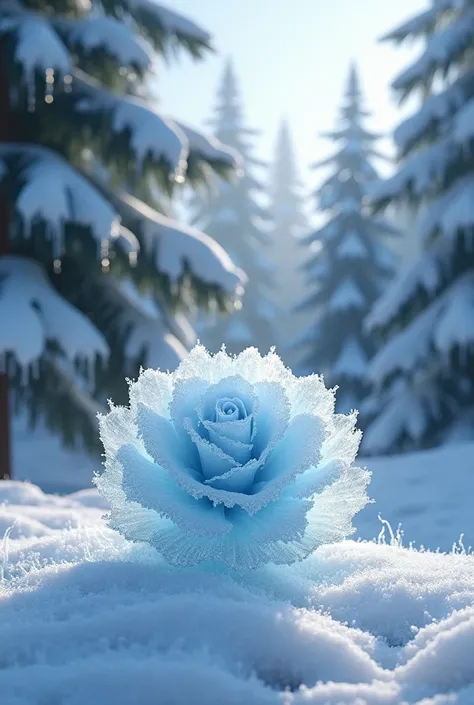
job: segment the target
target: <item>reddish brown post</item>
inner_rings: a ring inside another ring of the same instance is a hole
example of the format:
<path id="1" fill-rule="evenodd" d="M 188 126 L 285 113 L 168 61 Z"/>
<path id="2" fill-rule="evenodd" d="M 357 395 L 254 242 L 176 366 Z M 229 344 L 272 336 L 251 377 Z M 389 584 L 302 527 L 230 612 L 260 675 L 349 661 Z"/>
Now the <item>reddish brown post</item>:
<path id="1" fill-rule="evenodd" d="M 12 478 L 11 459 L 11 447 L 9 401 L 9 383 L 7 371 L 0 371 L 0 480 Z M 12 137 L 11 130 L 10 99 L 8 81 L 6 73 L 3 52 L 4 47 L 0 41 L 0 144 L 11 141 Z M 6 192 L 0 192 L 0 257 L 9 254 L 9 210 Z"/>

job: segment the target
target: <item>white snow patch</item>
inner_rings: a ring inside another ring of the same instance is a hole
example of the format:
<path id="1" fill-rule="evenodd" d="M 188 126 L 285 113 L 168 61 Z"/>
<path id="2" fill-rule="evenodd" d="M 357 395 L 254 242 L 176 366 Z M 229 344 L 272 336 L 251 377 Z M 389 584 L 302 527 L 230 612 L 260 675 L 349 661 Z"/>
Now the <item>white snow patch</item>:
<path id="1" fill-rule="evenodd" d="M 474 665 L 471 655 L 474 642 L 474 559 L 467 555 L 423 553 L 393 545 L 347 542 L 322 547 L 303 563 L 284 568 L 267 568 L 232 578 L 193 570 L 175 571 L 167 567 L 152 548 L 128 542 L 106 527 L 99 515 L 105 510 L 95 502 L 94 493 L 78 493 L 65 498 L 49 497 L 30 485 L 3 482 L 0 486 L 1 511 L 6 524 L 14 514 L 22 520 L 5 537 L 0 549 L 0 618 L 2 624 L 0 686 L 3 703 L 19 705 L 59 702 L 69 705 L 99 702 L 103 705 L 153 705 L 158 697 L 168 705 L 242 705 L 317 705 L 441 705 L 470 703 L 468 693 L 474 693 Z"/>
<path id="2" fill-rule="evenodd" d="M 114 17 L 97 15 L 88 17 L 79 21 L 74 22 L 70 37 L 73 43 L 79 43 L 86 51 L 101 48 L 114 57 L 121 67 L 127 67 L 133 65 L 137 65 L 144 71 L 150 68 L 153 62 L 154 54 L 152 47 L 143 38 L 136 34 L 127 23 Z"/>
<path id="3" fill-rule="evenodd" d="M 176 282 L 184 274 L 187 264 L 197 278 L 206 283 L 220 286 L 228 293 L 233 294 L 245 281 L 245 276 L 242 271 L 236 268 L 226 251 L 209 236 L 192 227 L 184 225 L 179 225 L 174 221 L 160 214 L 131 196 L 123 195 L 122 200 L 142 221 L 145 246 L 152 251 L 156 251 L 156 265 L 159 271 L 168 275 L 172 282 Z"/>
<path id="4" fill-rule="evenodd" d="M 31 365 L 43 354 L 47 341 L 55 341 L 70 361 L 81 360 L 94 361 L 96 355 L 108 357 L 108 347 L 104 338 L 84 315 L 56 293 L 50 284 L 46 275 L 39 264 L 31 260 L 13 256 L 5 256 L 0 259 L 0 355 L 8 352 L 13 353 L 19 364 L 23 366 Z"/>

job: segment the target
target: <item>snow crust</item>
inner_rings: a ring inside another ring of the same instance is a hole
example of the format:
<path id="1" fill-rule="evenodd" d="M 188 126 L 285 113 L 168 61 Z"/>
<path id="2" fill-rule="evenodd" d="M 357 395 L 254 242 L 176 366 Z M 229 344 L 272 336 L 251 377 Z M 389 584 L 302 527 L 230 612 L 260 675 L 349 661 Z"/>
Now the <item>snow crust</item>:
<path id="1" fill-rule="evenodd" d="M 132 545 L 106 527 L 101 517 L 105 508 L 96 492 L 88 490 L 61 498 L 46 495 L 32 485 L 5 481 L 0 486 L 0 520 L 4 537 L 0 551 L 0 617 L 2 625 L 0 685 L 4 705 L 39 705 L 50 701 L 68 705 L 99 702 L 103 705 L 155 705 L 157 696 L 168 705 L 299 705 L 305 703 L 320 705 L 468 705 L 474 697 L 474 607 L 474 560 L 470 555 L 420 552 L 386 544 L 345 542 L 322 547 L 309 559 L 295 568 L 264 569 L 240 576 L 219 576 L 194 570 L 174 571 L 161 562 L 151 547 Z"/>

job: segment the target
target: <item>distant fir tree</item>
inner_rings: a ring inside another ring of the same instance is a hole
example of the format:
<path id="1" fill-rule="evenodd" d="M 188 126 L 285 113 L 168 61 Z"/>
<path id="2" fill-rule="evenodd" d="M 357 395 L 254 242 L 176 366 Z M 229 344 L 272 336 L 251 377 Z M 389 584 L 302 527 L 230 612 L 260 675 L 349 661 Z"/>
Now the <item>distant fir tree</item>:
<path id="1" fill-rule="evenodd" d="M 295 314 L 294 308 L 304 295 L 306 282 L 303 270 L 304 252 L 300 244 L 300 238 L 308 229 L 308 220 L 304 211 L 304 204 L 296 166 L 289 125 L 287 121 L 281 121 L 276 143 L 270 185 L 270 214 L 272 219 L 271 238 L 271 259 L 275 267 L 275 279 L 277 283 L 272 292 L 272 298 L 275 305 L 278 324 L 276 328 L 278 336 L 276 340 L 278 352 L 290 368 L 296 368 L 298 361 L 298 351 L 294 344 L 294 340 L 301 337 L 307 315 Z"/>
<path id="2" fill-rule="evenodd" d="M 474 437 L 474 67 L 472 48 L 474 44 L 474 7 L 472 1 L 456 2 L 433 2 L 429 8 L 394 30 L 384 38 L 397 44 L 415 39 L 421 44 L 419 56 L 391 84 L 402 100 L 416 95 L 419 107 L 395 130 L 394 138 L 399 151 L 399 168 L 395 175 L 380 186 L 374 197 L 379 207 L 407 204 L 417 212 L 412 234 L 420 244 L 420 251 L 407 270 L 402 271 L 374 309 L 369 320 L 370 327 L 387 340 L 371 364 L 371 376 L 377 387 L 379 401 L 374 406 L 374 420 L 365 435 L 366 453 L 387 453 L 425 448 L 441 443 L 447 438 Z"/>
<path id="3" fill-rule="evenodd" d="M 196 184 L 212 165 L 221 171 L 237 165 L 234 153 L 211 139 L 156 113 L 147 88 L 156 58 L 182 47 L 198 59 L 210 48 L 210 35 L 191 21 L 149 0 L 13 0 L 0 3 L 0 477 L 10 474 L 9 423 L 12 409 L 18 412 L 26 408 L 32 425 L 41 420 L 66 443 L 98 448 L 96 414 L 117 384 L 125 392 L 124 375 L 136 375 L 140 364 L 154 364 L 179 357 L 169 318 L 171 309 L 193 302 L 229 306 L 241 278 L 224 251 L 202 234 L 182 226 L 151 208 L 170 196 L 174 184 L 187 178 Z M 148 292 L 149 302 L 137 291 Z"/>
<path id="4" fill-rule="evenodd" d="M 254 174 L 255 169 L 266 166 L 252 155 L 251 138 L 257 133 L 245 126 L 242 108 L 233 67 L 230 59 L 226 64 L 221 86 L 218 92 L 214 117 L 209 121 L 218 140 L 238 151 L 243 161 L 243 174 L 235 184 L 215 179 L 208 191 L 196 195 L 192 202 L 193 222 L 223 246 L 237 266 L 243 270 L 247 276 L 244 295 L 237 308 L 231 315 L 217 315 L 199 324 L 198 333 L 201 340 L 211 351 L 219 350 L 224 342 L 230 353 L 237 353 L 249 345 L 255 345 L 264 352 L 276 343 L 274 328 L 275 307 L 270 299 L 273 285 L 273 266 L 268 257 L 270 251 L 269 214 L 262 202 L 264 187 Z"/>
<path id="5" fill-rule="evenodd" d="M 329 175 L 315 193 L 319 211 L 326 216 L 325 225 L 304 238 L 304 244 L 316 250 L 306 265 L 308 275 L 308 287 L 315 290 L 300 304 L 299 309 L 314 311 L 314 323 L 307 332 L 301 346 L 309 349 L 303 361 L 302 372 L 323 373 L 329 385 L 339 385 L 338 408 L 342 411 L 358 408 L 369 390 L 366 379 L 368 364 L 375 351 L 375 337 L 365 332 L 363 322 L 375 301 L 383 291 L 394 272 L 395 258 L 386 243 L 387 236 L 396 234 L 394 227 L 381 218 L 372 216 L 366 204 L 368 191 L 379 178 L 372 161 L 382 156 L 373 147 L 379 136 L 364 128 L 364 120 L 369 114 L 362 108 L 362 100 L 356 68 L 352 65 L 340 118 L 340 123 L 336 130 L 324 135 L 336 145 L 335 154 L 312 167 L 329 169 Z"/>

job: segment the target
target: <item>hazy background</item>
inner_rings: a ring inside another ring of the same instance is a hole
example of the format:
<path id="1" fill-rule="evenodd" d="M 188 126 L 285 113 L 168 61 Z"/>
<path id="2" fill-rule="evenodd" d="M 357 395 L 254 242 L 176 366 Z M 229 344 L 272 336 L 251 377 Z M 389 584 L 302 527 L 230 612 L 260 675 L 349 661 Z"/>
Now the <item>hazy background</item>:
<path id="1" fill-rule="evenodd" d="M 312 161 L 327 153 L 330 148 L 319 136 L 319 132 L 332 129 L 341 99 L 349 62 L 355 58 L 360 69 L 361 83 L 373 116 L 369 126 L 386 133 L 400 120 L 400 111 L 386 83 L 405 67 L 413 49 L 406 45 L 395 50 L 392 45 L 377 41 L 381 36 L 426 7 L 426 0 L 399 0 L 390 3 L 377 0 L 242 0 L 173 0 L 173 9 L 193 18 L 214 35 L 217 54 L 202 64 L 183 58 L 160 76 L 159 88 L 163 109 L 192 123 L 203 125 L 209 116 L 222 69 L 222 57 L 232 56 L 240 83 L 249 125 L 261 131 L 257 146 L 261 157 L 270 158 L 278 123 L 282 116 L 290 120 L 299 164 L 302 170 Z M 386 151 L 392 147 L 388 141 L 382 146 Z"/>

